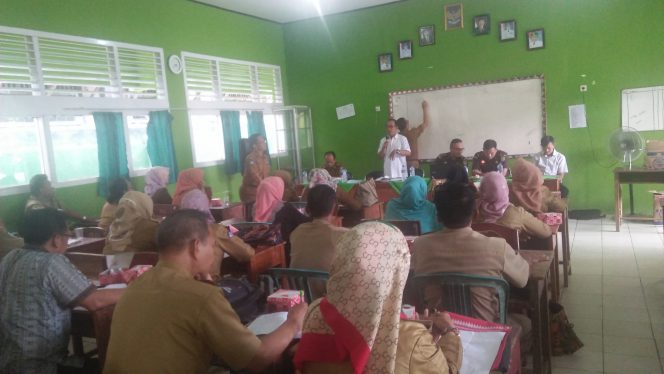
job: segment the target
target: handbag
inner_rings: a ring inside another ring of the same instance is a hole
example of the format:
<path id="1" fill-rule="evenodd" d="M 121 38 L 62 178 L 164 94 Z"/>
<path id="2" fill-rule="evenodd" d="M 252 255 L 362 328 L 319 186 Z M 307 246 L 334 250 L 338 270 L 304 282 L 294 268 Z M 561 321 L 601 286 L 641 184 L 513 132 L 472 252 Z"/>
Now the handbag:
<path id="1" fill-rule="evenodd" d="M 281 232 L 281 224 L 256 224 L 240 229 L 235 235 L 239 237 L 246 243 L 253 247 L 261 245 L 270 246 L 283 242 Z"/>
<path id="2" fill-rule="evenodd" d="M 554 302 L 550 302 L 549 307 L 551 319 L 550 322 L 550 333 L 552 345 L 552 354 L 556 356 L 572 354 L 584 346 L 584 345 L 573 330 L 574 325 L 570 323 L 567 317 L 563 306 Z"/>

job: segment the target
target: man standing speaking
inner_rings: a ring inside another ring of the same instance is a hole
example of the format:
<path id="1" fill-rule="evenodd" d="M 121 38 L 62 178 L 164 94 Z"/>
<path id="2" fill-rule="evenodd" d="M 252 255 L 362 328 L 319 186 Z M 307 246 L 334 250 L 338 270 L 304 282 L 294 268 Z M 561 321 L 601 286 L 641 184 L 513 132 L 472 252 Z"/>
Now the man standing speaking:
<path id="1" fill-rule="evenodd" d="M 383 170 L 384 176 L 393 179 L 401 178 L 404 179 L 408 177 L 406 157 L 411 155 L 411 150 L 407 138 L 399 134 L 395 119 L 388 119 L 386 126 L 387 136 L 381 139 L 378 150 L 378 157 L 384 160 Z"/>

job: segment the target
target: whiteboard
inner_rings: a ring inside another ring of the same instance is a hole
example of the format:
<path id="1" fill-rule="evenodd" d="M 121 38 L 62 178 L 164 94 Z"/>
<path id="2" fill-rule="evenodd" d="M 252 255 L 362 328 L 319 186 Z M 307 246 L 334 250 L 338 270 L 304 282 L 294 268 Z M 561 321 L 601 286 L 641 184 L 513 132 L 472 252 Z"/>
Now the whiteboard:
<path id="1" fill-rule="evenodd" d="M 639 131 L 647 131 L 664 130 L 664 86 L 652 87 L 633 89 L 627 89 L 622 91 L 622 127 L 631 127 Z"/>
<path id="2" fill-rule="evenodd" d="M 430 125 L 418 139 L 419 159 L 432 159 L 442 153 L 449 151 L 449 142 L 456 137 L 462 139 L 466 150 L 463 156 L 470 157 L 482 149 L 483 142 L 487 139 L 495 139 L 499 148 L 511 155 L 533 154 L 540 151 L 540 141 L 545 132 L 546 124 L 544 97 L 544 76 L 535 76 L 508 80 L 484 82 L 406 91 L 397 91 L 389 93 L 390 111 L 393 118 L 407 117 L 411 126 L 418 126 L 423 120 L 421 104 L 424 99 L 429 102 Z"/>

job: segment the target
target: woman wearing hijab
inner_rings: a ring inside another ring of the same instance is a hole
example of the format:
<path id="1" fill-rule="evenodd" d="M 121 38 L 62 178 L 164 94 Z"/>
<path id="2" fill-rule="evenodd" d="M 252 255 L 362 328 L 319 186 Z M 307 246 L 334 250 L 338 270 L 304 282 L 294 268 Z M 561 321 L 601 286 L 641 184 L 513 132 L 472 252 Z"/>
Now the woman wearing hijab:
<path id="1" fill-rule="evenodd" d="M 443 333 L 438 343 L 425 326 L 418 321 L 401 320 L 401 300 L 409 269 L 410 257 L 407 243 L 400 231 L 393 227 L 379 222 L 365 222 L 355 227 L 343 236 L 337 246 L 337 253 L 333 262 L 327 287 L 327 296 L 312 302 L 305 318 L 302 337 L 294 361 L 297 368 L 304 374 L 332 373 L 336 374 L 355 373 L 456 373 L 461 365 L 462 349 L 459 336 L 454 333 L 453 323 L 446 314 L 433 316 L 433 323 Z"/>
<path id="2" fill-rule="evenodd" d="M 109 228 L 103 253 L 107 256 L 107 264 L 109 268 L 128 267 L 131 263 L 134 252 L 149 251 L 156 251 L 155 235 L 158 227 L 158 222 L 152 219 L 153 205 L 152 199 L 147 195 L 141 192 L 135 191 L 128 191 L 119 201 L 114 220 Z"/>
<path id="3" fill-rule="evenodd" d="M 292 176 L 290 172 L 286 170 L 281 169 L 274 172 L 273 175 L 279 177 L 283 180 L 284 184 L 284 192 L 282 200 L 286 202 L 298 202 L 300 199 L 296 192 Z"/>
<path id="4" fill-rule="evenodd" d="M 437 219 L 436 210 L 435 205 L 427 200 L 427 185 L 424 179 L 418 176 L 410 176 L 405 182 L 403 186 L 399 197 L 391 199 L 387 204 L 385 216 L 385 220 L 407 220 L 420 222 L 421 232 L 423 234 L 438 230 L 441 226 Z"/>
<path id="5" fill-rule="evenodd" d="M 166 167 L 157 166 L 149 170 L 145 176 L 145 183 L 144 192 L 153 199 L 154 204 L 172 204 L 172 199 L 166 187 L 168 185 L 170 169 Z"/>
<path id="6" fill-rule="evenodd" d="M 496 223 L 525 233 L 529 235 L 541 238 L 546 238 L 552 235 L 551 228 L 528 212 L 522 207 L 516 207 L 509 202 L 509 190 L 504 176 L 497 172 L 484 173 L 479 189 L 480 197 L 478 206 L 480 222 Z"/>
<path id="7" fill-rule="evenodd" d="M 185 194 L 193 190 L 197 190 L 204 191 L 204 174 L 202 170 L 194 168 L 190 168 L 181 172 L 178 177 L 176 184 L 176 189 L 173 198 L 172 204 L 179 208 L 181 204 L 182 199 Z"/>
<path id="8" fill-rule="evenodd" d="M 510 201 L 516 205 L 521 207 L 534 214 L 545 212 L 558 212 L 562 213 L 566 207 L 566 203 L 559 197 L 553 195 L 549 189 L 543 185 L 543 178 L 541 170 L 535 165 L 519 157 L 511 169 L 512 173 L 512 188 L 510 194 Z"/>
<path id="9" fill-rule="evenodd" d="M 261 181 L 257 189 L 256 198 L 253 217 L 254 221 L 261 222 L 273 222 L 276 214 L 282 207 L 283 203 L 284 183 L 282 179 L 275 176 L 265 178 Z"/>
<path id="10" fill-rule="evenodd" d="M 118 203 L 122 196 L 132 188 L 130 181 L 124 178 L 116 178 L 109 186 L 109 194 L 105 203 L 102 208 L 99 222 L 99 226 L 107 232 L 112 222 L 115 218 L 115 213 L 117 209 Z"/>
<path id="11" fill-rule="evenodd" d="M 338 187 L 339 178 L 333 178 L 326 169 L 317 168 L 311 170 L 309 174 L 309 186 L 303 193 L 302 199 L 306 201 L 308 189 L 318 185 L 325 185 L 329 186 L 335 190 L 337 201 L 339 204 L 353 211 L 358 211 L 362 209 L 362 203 L 354 198 L 351 194 Z"/>

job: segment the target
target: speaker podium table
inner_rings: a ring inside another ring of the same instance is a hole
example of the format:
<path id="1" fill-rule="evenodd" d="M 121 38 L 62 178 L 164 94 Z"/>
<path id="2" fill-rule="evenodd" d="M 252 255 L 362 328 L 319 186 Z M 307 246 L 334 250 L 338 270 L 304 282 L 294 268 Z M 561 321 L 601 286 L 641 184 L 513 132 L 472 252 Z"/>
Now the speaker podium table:
<path id="1" fill-rule="evenodd" d="M 659 183 L 664 184 L 664 170 L 654 170 L 639 168 L 626 169 L 622 168 L 616 168 L 614 172 L 615 211 L 616 231 L 619 232 L 623 217 L 622 198 L 622 188 L 621 184 L 629 184 L 630 214 L 634 215 L 633 192 L 632 184 L 640 183 Z"/>

